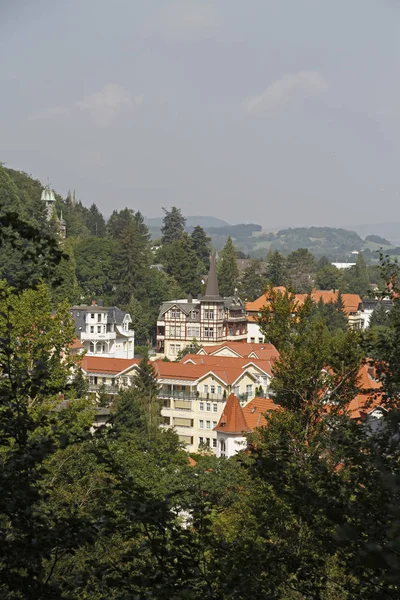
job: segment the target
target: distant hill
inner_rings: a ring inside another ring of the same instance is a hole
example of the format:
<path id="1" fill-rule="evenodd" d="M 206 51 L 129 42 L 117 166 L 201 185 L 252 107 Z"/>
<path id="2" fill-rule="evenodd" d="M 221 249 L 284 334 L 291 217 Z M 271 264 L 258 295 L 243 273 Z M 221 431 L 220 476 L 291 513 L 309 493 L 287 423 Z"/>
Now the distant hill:
<path id="1" fill-rule="evenodd" d="M 400 245 L 400 222 L 396 222 L 367 224 L 353 225 L 352 224 L 351 229 L 357 232 L 360 236 L 364 238 L 370 235 L 377 235 L 381 237 L 391 241 L 392 245 Z"/>
<path id="2" fill-rule="evenodd" d="M 221 219 L 211 216 L 190 216 L 186 218 L 186 222 L 187 228 L 192 228 L 198 225 L 205 229 L 212 227 L 222 227 L 229 226 L 229 223 Z M 152 229 L 158 228 L 162 227 L 163 217 L 156 217 L 154 218 L 145 218 L 146 224 Z"/>

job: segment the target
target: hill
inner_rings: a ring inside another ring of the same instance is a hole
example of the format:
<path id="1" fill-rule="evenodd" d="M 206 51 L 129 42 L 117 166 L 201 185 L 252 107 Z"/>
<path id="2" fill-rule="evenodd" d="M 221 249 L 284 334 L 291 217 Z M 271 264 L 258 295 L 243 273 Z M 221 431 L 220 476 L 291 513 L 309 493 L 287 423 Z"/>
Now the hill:
<path id="1" fill-rule="evenodd" d="M 188 228 L 193 228 L 198 225 L 205 229 L 212 227 L 222 227 L 229 226 L 229 223 L 221 219 L 211 216 L 190 216 L 186 218 L 186 224 Z M 145 222 L 150 229 L 156 228 L 160 229 L 161 225 L 162 225 L 163 217 L 155 217 L 153 218 L 145 218 Z"/>

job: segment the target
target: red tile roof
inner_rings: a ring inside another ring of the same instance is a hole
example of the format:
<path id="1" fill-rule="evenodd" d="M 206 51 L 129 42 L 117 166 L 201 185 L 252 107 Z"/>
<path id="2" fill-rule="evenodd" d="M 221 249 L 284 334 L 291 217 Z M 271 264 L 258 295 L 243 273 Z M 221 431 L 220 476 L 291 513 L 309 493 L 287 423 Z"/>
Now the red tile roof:
<path id="1" fill-rule="evenodd" d="M 259 368 L 263 371 L 272 376 L 272 370 L 274 361 L 270 360 L 261 360 L 253 358 L 231 357 L 212 355 L 189 354 L 182 358 L 180 362 L 184 364 L 207 365 L 211 368 L 215 367 L 218 368 L 239 368 L 243 369 L 247 366 L 252 364 Z"/>
<path id="2" fill-rule="evenodd" d="M 243 409 L 243 412 L 248 426 L 252 431 L 257 427 L 262 427 L 266 425 L 267 421 L 263 415 L 271 411 L 283 411 L 282 407 L 274 403 L 272 399 L 266 398 L 262 398 L 256 397 L 248 403 L 246 405 Z"/>
<path id="3" fill-rule="evenodd" d="M 241 405 L 236 395 L 232 393 L 229 396 L 218 423 L 214 430 L 231 434 L 237 434 L 249 432 L 251 431 L 246 422 Z"/>
<path id="4" fill-rule="evenodd" d="M 263 343 L 231 342 L 227 342 L 222 344 L 209 346 L 204 346 L 201 351 L 204 352 L 208 355 L 213 355 L 220 354 L 222 350 L 226 348 L 237 354 L 241 358 L 249 357 L 250 355 L 254 353 L 258 359 L 270 360 L 270 359 L 279 357 L 279 353 L 273 344 L 267 343 Z"/>
<path id="5" fill-rule="evenodd" d="M 101 373 L 113 375 L 116 375 L 135 365 L 139 364 L 140 360 L 138 359 L 129 359 L 115 358 L 92 356 L 88 356 L 86 355 L 80 362 L 82 369 L 88 373 Z"/>
<path id="6" fill-rule="evenodd" d="M 361 299 L 359 295 L 355 294 L 342 294 L 344 309 L 347 314 L 357 312 Z M 331 301 L 336 301 L 338 293 L 337 291 L 330 290 L 314 290 L 310 293 L 312 298 L 317 304 L 321 298 L 325 304 Z M 267 305 L 269 301 L 265 293 L 253 302 L 246 303 L 246 310 L 250 313 L 258 313 Z M 306 294 L 295 294 L 295 298 L 301 306 L 307 296 Z M 278 288 L 273 289 L 285 293 L 285 287 L 280 287 Z M 248 315 L 255 318 L 255 315 Z"/>
<path id="7" fill-rule="evenodd" d="M 237 380 L 247 372 L 242 366 L 233 359 L 232 364 L 225 364 L 221 365 L 217 364 L 196 364 L 180 362 L 176 363 L 160 361 L 153 361 L 157 376 L 162 379 L 167 379 L 188 380 L 194 382 L 205 377 L 210 374 L 221 380 L 221 382 L 232 386 Z M 249 358 L 246 362 L 251 362 Z"/>

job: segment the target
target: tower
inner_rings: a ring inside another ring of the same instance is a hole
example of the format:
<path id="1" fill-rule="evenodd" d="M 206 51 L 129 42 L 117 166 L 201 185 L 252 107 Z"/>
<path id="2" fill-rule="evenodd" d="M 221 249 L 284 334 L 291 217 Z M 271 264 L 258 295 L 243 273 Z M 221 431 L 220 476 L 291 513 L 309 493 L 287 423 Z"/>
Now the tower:
<path id="1" fill-rule="evenodd" d="M 50 187 L 49 180 L 47 184 L 43 190 L 41 195 L 41 199 L 46 205 L 47 220 L 50 221 L 54 213 L 55 209 L 55 205 L 56 199 L 53 191 Z"/>

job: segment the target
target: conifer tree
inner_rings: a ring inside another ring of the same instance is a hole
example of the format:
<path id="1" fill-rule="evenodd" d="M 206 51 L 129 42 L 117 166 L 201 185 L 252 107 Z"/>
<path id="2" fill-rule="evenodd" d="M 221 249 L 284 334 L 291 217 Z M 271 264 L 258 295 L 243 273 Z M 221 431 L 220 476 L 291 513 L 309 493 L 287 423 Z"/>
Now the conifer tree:
<path id="1" fill-rule="evenodd" d="M 286 260 L 284 256 L 277 250 L 273 252 L 269 252 L 267 258 L 268 267 L 267 268 L 267 277 L 270 283 L 274 286 L 282 286 L 286 285 L 287 279 L 287 273 Z"/>
<path id="2" fill-rule="evenodd" d="M 211 240 L 206 234 L 203 228 L 198 225 L 193 230 L 190 236 L 191 242 L 192 247 L 196 255 L 199 260 L 204 266 L 204 272 L 207 273 L 209 266 L 209 259 L 211 248 Z"/>
<path id="3" fill-rule="evenodd" d="M 106 226 L 104 218 L 94 202 L 90 207 L 86 216 L 85 221 L 91 235 L 98 237 L 104 237 L 106 234 Z"/>
<path id="4" fill-rule="evenodd" d="M 162 244 L 170 244 L 175 241 L 181 239 L 184 233 L 185 229 L 186 220 L 183 216 L 181 210 L 176 207 L 172 207 L 170 211 L 169 211 L 163 207 L 164 215 L 163 224 L 161 228 L 162 238 Z"/>
<path id="5" fill-rule="evenodd" d="M 237 254 L 230 235 L 221 253 L 217 268 L 219 291 L 222 296 L 230 296 L 234 294 L 237 287 L 238 286 L 239 274 L 237 263 Z"/>

